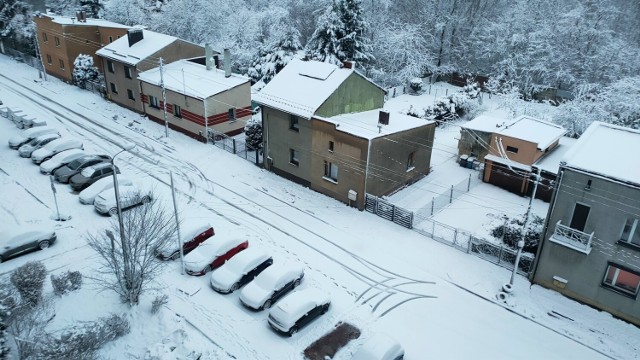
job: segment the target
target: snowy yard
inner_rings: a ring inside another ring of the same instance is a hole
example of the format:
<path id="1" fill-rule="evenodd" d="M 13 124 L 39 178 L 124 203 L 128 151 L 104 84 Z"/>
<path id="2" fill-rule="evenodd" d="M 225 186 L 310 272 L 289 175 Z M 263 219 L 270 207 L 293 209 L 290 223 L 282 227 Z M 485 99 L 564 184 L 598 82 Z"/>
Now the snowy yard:
<path id="1" fill-rule="evenodd" d="M 49 325 L 51 331 L 79 321 L 95 319 L 111 312 L 127 314 L 132 324 L 131 333 L 107 345 L 99 354 L 109 359 L 145 359 L 145 352 L 163 359 L 172 358 L 159 343 L 170 337 L 184 359 L 191 350 L 204 353 L 203 359 L 300 359 L 305 348 L 341 321 L 347 321 L 359 327 L 363 335 L 338 352 L 335 359 L 349 359 L 361 342 L 376 332 L 389 333 L 404 345 L 407 360 L 428 358 L 445 359 L 493 358 L 504 359 L 635 359 L 640 349 L 640 329 L 535 285 L 518 275 L 513 294 L 504 305 L 495 301 L 495 294 L 509 278 L 511 272 L 483 260 L 458 251 L 368 213 L 360 212 L 277 176 L 216 147 L 199 143 L 174 131 L 164 139 L 164 128 L 93 94 L 52 79 L 41 83 L 35 70 L 0 55 L 0 99 L 8 106 L 17 106 L 59 128 L 63 135 L 83 139 L 86 151 L 113 155 L 124 140 L 138 145 L 131 152 L 120 155 L 116 161 L 123 174 L 154 189 L 160 202 L 171 209 L 169 171 L 173 172 L 178 192 L 178 209 L 182 218 L 205 218 L 213 222 L 217 234 L 231 233 L 248 239 L 251 246 L 265 248 L 276 261 L 296 261 L 305 267 L 304 287 L 317 287 L 332 296 L 331 310 L 290 339 L 278 335 L 269 328 L 265 312 L 251 312 L 240 305 L 237 293 L 222 295 L 211 290 L 207 277 L 181 276 L 178 262 L 168 263 L 151 292 L 143 297 L 140 305 L 131 310 L 109 291 L 101 292 L 88 278 L 96 268 L 97 256 L 86 243 L 86 234 L 107 227 L 109 218 L 98 215 L 91 206 L 81 205 L 67 185 L 56 184 L 60 210 L 73 216 L 71 220 L 60 224 L 49 219 L 55 208 L 48 178 L 40 174 L 37 167 L 3 144 L 0 148 L 0 213 L 3 227 L 30 223 L 56 226 L 59 241 L 53 246 L 0 264 L 0 274 L 5 275 L 29 261 L 41 260 L 52 274 L 68 270 L 80 270 L 86 278 L 82 289 L 56 300 L 56 319 Z M 490 217 L 503 213 L 521 214 L 528 200 L 481 183 L 435 216 L 440 221 L 467 227 L 478 232 Z M 458 167 L 455 161 L 455 125 L 436 132 L 437 142 L 432 160 L 433 174 L 411 187 L 415 193 L 393 195 L 409 208 L 429 201 L 434 187 L 445 188 L 477 172 Z M 19 132 L 8 119 L 0 118 L 0 142 L 6 144 L 8 138 Z M 160 292 L 169 295 L 169 302 L 157 315 L 150 315 L 151 300 Z M 390 101 L 395 111 L 420 98 L 406 95 Z M 535 203 L 536 212 L 544 214 L 546 205 Z M 552 310 L 564 316 L 550 316 Z M 51 292 L 48 280 L 44 291 Z"/>

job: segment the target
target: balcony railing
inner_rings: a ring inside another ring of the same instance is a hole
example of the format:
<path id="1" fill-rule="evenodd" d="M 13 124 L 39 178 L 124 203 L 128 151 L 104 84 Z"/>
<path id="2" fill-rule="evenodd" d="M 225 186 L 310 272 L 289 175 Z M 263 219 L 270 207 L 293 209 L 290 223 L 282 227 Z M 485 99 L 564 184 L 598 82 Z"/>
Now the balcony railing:
<path id="1" fill-rule="evenodd" d="M 555 230 L 549 240 L 555 243 L 563 245 L 586 254 L 589 254 L 591 250 L 591 244 L 594 233 L 588 234 L 561 224 L 560 219 L 556 224 Z"/>

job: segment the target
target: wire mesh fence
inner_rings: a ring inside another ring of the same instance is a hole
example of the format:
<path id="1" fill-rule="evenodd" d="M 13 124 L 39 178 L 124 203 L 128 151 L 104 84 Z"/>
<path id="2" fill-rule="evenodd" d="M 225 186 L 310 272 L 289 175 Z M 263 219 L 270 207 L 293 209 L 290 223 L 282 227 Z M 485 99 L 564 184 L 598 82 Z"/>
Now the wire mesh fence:
<path id="1" fill-rule="evenodd" d="M 423 221 L 429 218 L 451 203 L 462 195 L 468 192 L 473 187 L 481 182 L 479 176 L 475 176 L 470 173 L 468 178 L 450 186 L 450 188 L 446 191 L 433 197 L 432 200 L 415 212 L 417 221 Z"/>
<path id="2" fill-rule="evenodd" d="M 259 166 L 263 165 L 263 155 L 261 149 L 254 149 L 246 144 L 246 142 L 229 136 L 225 134 L 208 128 L 208 136 L 209 140 L 213 145 L 238 156 Z"/>

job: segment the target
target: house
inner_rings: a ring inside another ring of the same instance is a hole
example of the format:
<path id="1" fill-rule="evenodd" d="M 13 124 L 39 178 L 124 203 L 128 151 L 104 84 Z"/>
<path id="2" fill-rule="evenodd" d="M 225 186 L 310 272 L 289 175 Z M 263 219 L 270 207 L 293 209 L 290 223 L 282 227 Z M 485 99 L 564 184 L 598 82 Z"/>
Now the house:
<path id="1" fill-rule="evenodd" d="M 509 120 L 493 115 L 481 115 L 461 125 L 460 126 L 460 138 L 458 142 L 458 155 L 471 157 L 480 162 L 484 162 L 484 158 L 489 152 L 489 146 L 494 133 L 505 126 L 514 122 L 514 120 Z"/>
<path id="2" fill-rule="evenodd" d="M 247 120 L 251 118 L 251 95 L 250 78 L 231 73 L 230 66 L 229 51 L 224 62 L 225 70 L 218 69 L 215 65 L 211 56 L 177 61 L 163 67 L 164 76 L 167 118 L 170 127 L 202 141 L 206 141 L 206 134 L 222 133 L 232 136 L 243 132 Z M 140 73 L 138 77 L 140 82 L 144 112 L 149 118 L 163 124 L 164 121 L 160 68 L 155 68 Z M 206 57 L 210 63 L 206 64 Z"/>
<path id="3" fill-rule="evenodd" d="M 103 73 L 102 63 L 96 55 L 96 51 L 108 44 L 127 34 L 128 26 L 115 23 L 100 19 L 94 19 L 86 18 L 84 12 L 79 11 L 75 17 L 67 17 L 45 14 L 39 14 L 33 17 L 36 29 L 38 50 L 46 73 L 68 82 L 72 81 L 73 64 L 78 55 L 84 54 L 93 56 L 95 66 Z"/>
<path id="4" fill-rule="evenodd" d="M 362 210 L 365 202 L 365 193 L 377 196 L 386 195 L 425 176 L 430 171 L 430 160 L 436 123 L 396 113 L 391 114 L 383 109 L 385 91 L 353 69 L 353 63 L 346 63 L 343 68 L 327 63 L 294 59 L 268 84 L 252 99 L 262 107 L 263 139 L 266 168 L 282 176 Z"/>
<path id="5" fill-rule="evenodd" d="M 560 167 L 553 197 L 543 230 L 543 234 L 531 277 L 533 282 L 589 305 L 600 309 L 640 326 L 640 303 L 638 299 L 640 284 L 640 159 L 636 154 L 640 138 L 640 131 L 604 123 L 597 122 L 592 124 L 564 156 Z"/>
<path id="6" fill-rule="evenodd" d="M 549 154 L 557 147 L 566 130 L 560 126 L 552 123 L 527 116 L 521 116 L 499 128 L 492 134 L 488 147 L 488 152 L 484 157 L 484 164 L 483 181 L 500 187 L 520 195 L 530 195 L 533 189 L 532 172 L 532 166 Z"/>
<path id="7" fill-rule="evenodd" d="M 122 106 L 143 114 L 144 108 L 140 94 L 140 87 L 138 76 L 140 72 L 161 66 L 161 61 L 165 64 L 178 60 L 204 55 L 204 47 L 167 35 L 147 30 L 141 27 L 135 27 L 127 31 L 126 36 L 114 41 L 96 52 L 100 59 L 103 66 L 108 98 Z"/>

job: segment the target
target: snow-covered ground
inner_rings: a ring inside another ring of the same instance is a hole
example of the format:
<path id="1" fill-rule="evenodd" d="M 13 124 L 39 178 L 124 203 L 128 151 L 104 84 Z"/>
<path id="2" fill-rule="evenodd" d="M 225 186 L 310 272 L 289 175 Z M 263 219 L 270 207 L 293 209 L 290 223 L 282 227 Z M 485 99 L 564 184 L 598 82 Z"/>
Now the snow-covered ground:
<path id="1" fill-rule="evenodd" d="M 362 341 L 375 332 L 385 332 L 397 338 L 406 349 L 406 359 L 442 358 L 555 359 L 637 358 L 640 347 L 640 329 L 535 285 L 518 275 L 514 292 L 505 305 L 494 301 L 496 292 L 509 278 L 510 272 L 476 257 L 468 255 L 368 213 L 358 211 L 288 181 L 213 146 L 199 143 L 174 131 L 164 139 L 164 128 L 93 94 L 51 79 L 41 83 L 35 70 L 0 55 L 0 100 L 43 118 L 62 132 L 83 139 L 87 152 L 116 154 L 118 143 L 131 142 L 138 146 L 115 159 L 123 174 L 154 189 L 160 202 L 170 208 L 169 171 L 173 172 L 178 192 L 178 206 L 181 217 L 203 217 L 212 221 L 218 234 L 229 233 L 248 238 L 251 246 L 260 246 L 273 254 L 274 261 L 296 261 L 305 267 L 304 287 L 317 287 L 332 295 L 332 305 L 328 313 L 289 339 L 278 335 L 268 327 L 265 312 L 251 312 L 239 305 L 238 294 L 220 295 L 209 288 L 208 277 L 181 276 L 178 262 L 171 262 L 138 307 L 131 310 L 120 303 L 114 293 L 100 290 L 86 278 L 82 289 L 56 300 L 56 314 L 51 330 L 76 322 L 104 316 L 110 312 L 127 313 L 132 322 L 132 333 L 107 345 L 100 353 L 106 358 L 143 358 L 148 349 L 156 356 L 169 351 L 159 343 L 171 337 L 185 355 L 190 349 L 205 353 L 205 359 L 300 359 L 305 348 L 340 321 L 348 321 L 360 327 L 363 336 L 338 352 L 335 359 L 348 359 Z M 0 264 L 1 275 L 31 260 L 42 260 L 51 273 L 76 269 L 89 276 L 96 268 L 97 256 L 86 244 L 85 234 L 105 228 L 109 219 L 99 215 L 89 206 L 82 205 L 66 185 L 56 184 L 59 208 L 73 219 L 57 224 L 48 218 L 55 208 L 48 178 L 40 174 L 37 167 L 5 146 L 0 146 L 0 215 L 2 227 L 30 223 L 56 225 L 59 240 L 54 246 Z M 504 191 L 483 190 L 479 184 L 465 201 L 457 201 L 437 216 L 463 211 L 460 204 L 487 203 L 486 198 L 494 198 L 497 210 L 521 209 L 522 199 L 515 201 Z M 159 314 L 150 315 L 150 301 L 159 293 L 169 294 L 169 303 Z M 0 117 L 0 144 L 19 131 L 6 119 Z M 445 159 L 434 160 L 434 174 L 445 171 Z M 548 316 L 553 310 L 568 318 Z"/>

